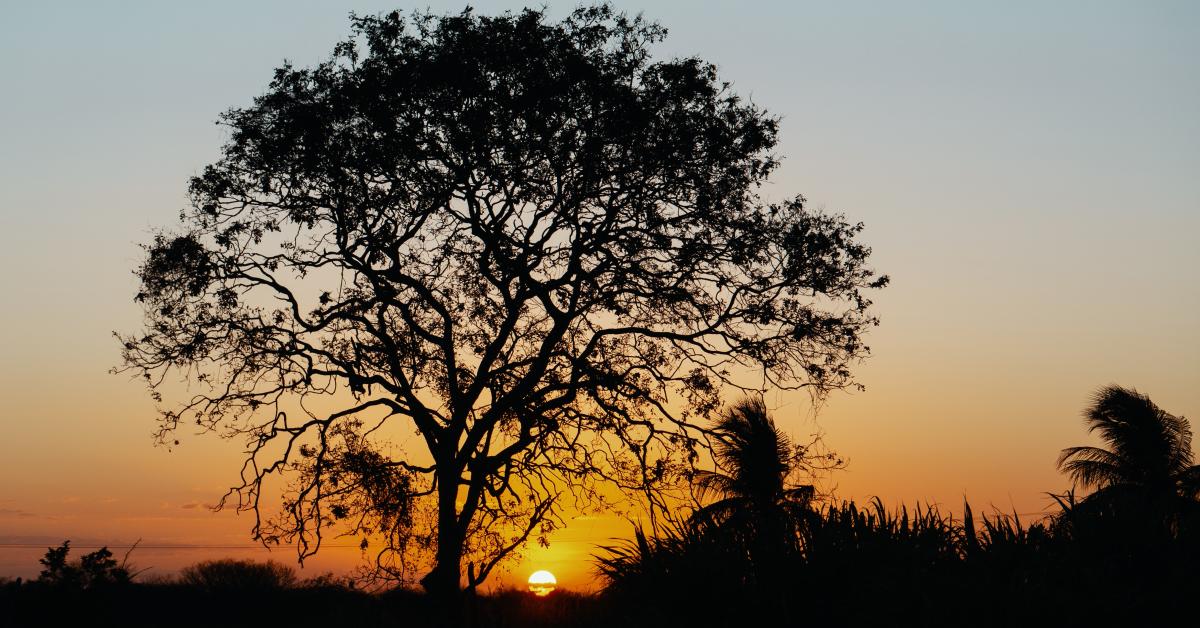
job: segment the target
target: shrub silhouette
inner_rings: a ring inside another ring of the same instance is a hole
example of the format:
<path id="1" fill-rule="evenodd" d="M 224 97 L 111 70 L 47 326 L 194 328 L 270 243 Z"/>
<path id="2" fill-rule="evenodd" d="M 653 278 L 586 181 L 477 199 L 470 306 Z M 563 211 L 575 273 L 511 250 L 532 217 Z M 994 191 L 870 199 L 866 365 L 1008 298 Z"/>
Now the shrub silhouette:
<path id="1" fill-rule="evenodd" d="M 132 577 L 125 566 L 116 562 L 110 550 L 105 547 L 85 555 L 76 563 L 67 562 L 70 551 L 70 541 L 66 540 L 58 548 L 48 548 L 46 554 L 39 561 L 43 568 L 38 578 L 38 582 L 61 588 L 82 589 L 128 583 Z"/>
<path id="2" fill-rule="evenodd" d="M 274 561 L 256 562 L 247 560 L 222 559 L 205 561 L 184 568 L 179 576 L 182 584 L 210 591 L 256 591 L 275 590 L 291 588 L 297 584 L 297 578 L 294 568 Z"/>

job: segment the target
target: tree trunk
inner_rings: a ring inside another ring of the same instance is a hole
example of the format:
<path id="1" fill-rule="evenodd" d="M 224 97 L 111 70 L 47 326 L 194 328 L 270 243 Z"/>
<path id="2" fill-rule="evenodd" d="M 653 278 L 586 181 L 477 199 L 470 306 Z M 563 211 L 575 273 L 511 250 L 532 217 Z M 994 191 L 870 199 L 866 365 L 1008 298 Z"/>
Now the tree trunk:
<path id="1" fill-rule="evenodd" d="M 434 566 L 428 574 L 422 578 L 421 583 L 426 592 L 433 596 L 450 599 L 456 598 L 461 591 L 461 563 L 464 539 L 459 524 L 456 503 L 458 488 L 457 477 L 447 476 L 438 479 L 438 532 Z"/>

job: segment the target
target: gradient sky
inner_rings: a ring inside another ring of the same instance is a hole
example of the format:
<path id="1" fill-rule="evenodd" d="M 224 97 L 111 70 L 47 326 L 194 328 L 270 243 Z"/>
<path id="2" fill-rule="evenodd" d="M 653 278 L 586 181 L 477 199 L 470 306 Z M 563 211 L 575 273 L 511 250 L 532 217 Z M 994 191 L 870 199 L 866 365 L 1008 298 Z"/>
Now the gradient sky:
<path id="1" fill-rule="evenodd" d="M 875 355 L 856 371 L 867 393 L 834 394 L 816 414 L 804 395 L 768 397 L 780 422 L 799 438 L 820 429 L 827 445 L 851 461 L 829 484 L 838 497 L 931 502 L 958 511 L 965 496 L 977 507 L 1036 514 L 1050 505 L 1045 493 L 1070 486 L 1053 466 L 1060 448 L 1088 442 L 1079 414 L 1094 389 L 1109 382 L 1138 388 L 1171 413 L 1200 418 L 1200 36 L 1200 2 L 957 2 L 918 3 L 744 2 L 618 2 L 616 6 L 659 20 L 671 30 L 660 56 L 697 55 L 715 62 L 737 91 L 783 118 L 780 152 L 786 159 L 768 195 L 804 194 L 815 204 L 865 222 L 875 266 L 894 280 L 875 302 L 883 323 L 869 339 Z M 246 545 L 249 520 L 205 510 L 236 477 L 238 445 L 188 436 L 173 453 L 152 447 L 153 406 L 140 383 L 106 373 L 120 358 L 111 330 L 134 331 L 140 322 L 131 270 L 152 227 L 170 225 L 184 203 L 186 179 L 216 157 L 225 133 L 213 123 L 219 113 L 259 95 L 283 58 L 305 66 L 320 61 L 348 31 L 347 13 L 430 6 L 435 12 L 459 10 L 461 3 L 281 2 L 6 3 L 0 23 L 0 480 L 0 543 L 117 543 Z M 570 587 L 587 584 L 592 546 L 629 530 L 619 519 L 593 518 L 573 522 L 547 550 L 533 549 L 514 575 L 549 567 Z M 186 552 L 148 549 L 134 554 L 134 561 L 163 573 L 199 558 L 227 554 L 268 556 L 253 550 L 199 549 Z M 35 574 L 40 549 L 0 548 L 0 576 Z M 342 570 L 358 555 L 333 547 L 311 568 Z M 521 4 L 478 2 L 479 12 L 492 13 Z M 562 16 L 574 3 L 551 3 L 551 15 Z"/>

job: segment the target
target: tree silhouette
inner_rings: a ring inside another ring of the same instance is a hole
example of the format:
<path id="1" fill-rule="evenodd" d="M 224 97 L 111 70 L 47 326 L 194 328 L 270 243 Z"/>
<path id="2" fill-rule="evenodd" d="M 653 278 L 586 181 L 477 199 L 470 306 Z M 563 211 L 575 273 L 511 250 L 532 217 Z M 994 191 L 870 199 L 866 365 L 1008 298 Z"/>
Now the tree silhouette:
<path id="1" fill-rule="evenodd" d="M 71 550 L 69 539 L 56 548 L 48 548 L 44 556 L 39 561 L 43 568 L 38 577 L 38 582 L 69 589 L 90 589 L 129 583 L 133 576 L 124 561 L 118 563 L 109 549 L 104 547 L 82 556 L 80 560 L 73 563 L 67 561 Z"/>
<path id="2" fill-rule="evenodd" d="M 744 548 L 754 577 L 761 586 L 771 587 L 778 583 L 789 558 L 798 556 L 801 528 L 809 512 L 815 489 L 811 484 L 789 485 L 788 478 L 805 464 L 805 448 L 797 448 L 783 432 L 777 428 L 761 398 L 746 397 L 723 411 L 713 427 L 713 454 L 720 471 L 696 471 L 694 478 L 701 500 L 714 495 L 717 499 L 697 509 L 691 516 L 692 524 L 708 529 L 717 542 Z"/>
<path id="3" fill-rule="evenodd" d="M 715 439 L 713 455 L 721 471 L 697 471 L 694 478 L 702 498 L 715 495 L 718 499 L 698 509 L 692 517 L 697 520 L 723 521 L 744 514 L 750 522 L 792 511 L 797 507 L 807 507 L 815 492 L 812 485 L 788 486 L 787 479 L 803 460 L 803 453 L 795 448 L 786 434 L 778 429 L 761 399 L 746 397 L 723 412 L 712 428 Z"/>
<path id="4" fill-rule="evenodd" d="M 1082 446 L 1063 449 L 1057 465 L 1081 486 L 1096 489 L 1085 501 L 1099 507 L 1147 510 L 1153 514 L 1171 517 L 1194 504 L 1200 493 L 1200 466 L 1193 465 L 1192 434 L 1187 419 L 1164 412 L 1146 396 L 1134 390 L 1111 385 L 1098 390 L 1091 405 L 1083 413 L 1090 432 L 1098 432 L 1109 448 Z"/>
<path id="5" fill-rule="evenodd" d="M 874 323 L 864 291 L 887 283 L 864 264 L 871 250 L 855 241 L 862 226 L 806 208 L 803 197 L 767 204 L 756 193 L 776 166 L 777 120 L 740 98 L 699 58 L 652 62 L 649 48 L 666 30 L 603 6 L 580 9 L 556 24 L 534 9 L 500 16 L 397 14 L 354 18 L 353 36 L 315 69 L 280 68 L 263 96 L 222 116 L 231 134 L 219 160 L 190 182 L 191 203 L 176 230 L 155 236 L 139 269 L 145 332 L 121 337 L 125 367 L 145 377 L 159 401 L 167 374 L 181 374 L 199 390 L 178 405 L 163 406 L 159 436 L 170 443 L 180 425 L 192 424 L 248 443 L 242 481 L 225 498 L 256 515 L 255 537 L 266 542 L 296 542 L 301 558 L 316 552 L 329 528 L 384 539 L 378 565 L 401 576 L 425 564 L 414 557 L 433 547 L 426 587 L 449 592 L 478 584 L 516 547 L 554 527 L 562 495 L 588 496 L 600 480 L 647 491 L 692 463 L 723 390 L 809 387 L 818 394 L 853 384 L 849 366 L 868 352 L 860 337 Z M 283 495 L 278 517 L 264 514 L 272 488 Z"/>

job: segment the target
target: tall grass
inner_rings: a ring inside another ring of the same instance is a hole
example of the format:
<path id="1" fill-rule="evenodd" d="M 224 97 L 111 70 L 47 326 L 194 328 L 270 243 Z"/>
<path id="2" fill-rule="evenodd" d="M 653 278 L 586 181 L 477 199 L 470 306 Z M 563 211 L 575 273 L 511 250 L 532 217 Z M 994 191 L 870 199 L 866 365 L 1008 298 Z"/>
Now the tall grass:
<path id="1" fill-rule="evenodd" d="M 618 609 L 629 608 L 628 617 L 682 617 L 699 622 L 746 620 L 781 622 L 822 621 L 856 625 L 869 622 L 994 625 L 1129 621 L 1143 624 L 1148 617 L 1166 617 L 1178 600 L 1189 599 L 1199 583 L 1195 567 L 1199 555 L 1191 538 L 1121 540 L 1129 528 L 1106 529 L 1069 501 L 1058 516 L 1032 523 L 998 512 L 978 517 L 967 503 L 960 519 L 929 504 L 889 509 L 878 498 L 863 506 L 850 502 L 823 505 L 803 513 L 796 526 L 797 541 L 778 548 L 776 567 L 765 571 L 752 563 L 742 535 L 732 530 L 700 530 L 676 524 L 654 537 L 637 528 L 632 539 L 603 548 L 596 562 Z M 686 607 L 688 600 L 707 599 L 706 605 Z"/>

